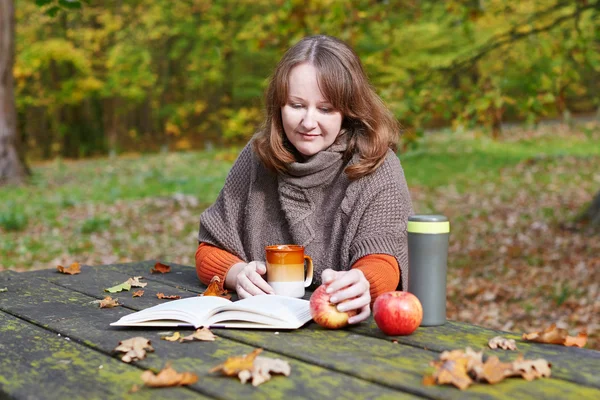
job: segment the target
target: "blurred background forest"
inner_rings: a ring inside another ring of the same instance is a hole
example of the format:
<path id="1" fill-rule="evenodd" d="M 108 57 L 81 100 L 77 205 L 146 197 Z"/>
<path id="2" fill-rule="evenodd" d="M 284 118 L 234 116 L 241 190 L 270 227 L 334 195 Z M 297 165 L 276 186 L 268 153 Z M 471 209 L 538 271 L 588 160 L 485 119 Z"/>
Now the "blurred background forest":
<path id="1" fill-rule="evenodd" d="M 305 35 L 322 33 L 340 37 L 356 49 L 375 88 L 404 127 L 400 156 L 416 213 L 445 213 L 451 221 L 448 282 L 448 317 L 504 330 L 537 330 L 554 323 L 571 331 L 586 330 L 590 338 L 588 347 L 600 349 L 600 238 L 589 226 L 600 223 L 600 0 L 450 0 L 446 1 L 386 0 L 104 0 L 0 0 L 0 17 L 7 4 L 15 4 L 14 100 L 17 106 L 14 141 L 31 172 L 25 184 L 0 186 L 0 271 L 51 268 L 76 262 L 95 265 L 152 259 L 194 265 L 199 214 L 215 200 L 241 147 L 261 124 L 263 93 L 272 70 L 286 49 Z M 13 143 L 0 126 L 0 185 L 6 145 Z M 0 54 L 0 71 L 6 60 L 6 54 Z"/>
<path id="2" fill-rule="evenodd" d="M 249 139 L 262 119 L 262 95 L 273 67 L 286 49 L 306 34 L 325 33 L 342 38 L 355 48 L 362 59 L 374 86 L 406 128 L 405 143 L 410 146 L 425 128 L 452 125 L 485 125 L 491 134 L 499 135 L 502 121 L 525 121 L 531 124 L 549 116 L 561 118 L 570 113 L 595 113 L 600 104 L 600 53 L 598 49 L 598 1 L 586 0 L 568 1 L 546 0 L 508 1 L 503 0 L 397 1 L 354 0 L 325 1 L 269 0 L 209 1 L 119 0 L 84 3 L 47 0 L 16 0 L 17 54 L 14 70 L 19 128 L 28 158 L 49 159 L 57 156 L 73 158 L 129 151 L 168 149 L 177 150 L 228 145 Z"/>

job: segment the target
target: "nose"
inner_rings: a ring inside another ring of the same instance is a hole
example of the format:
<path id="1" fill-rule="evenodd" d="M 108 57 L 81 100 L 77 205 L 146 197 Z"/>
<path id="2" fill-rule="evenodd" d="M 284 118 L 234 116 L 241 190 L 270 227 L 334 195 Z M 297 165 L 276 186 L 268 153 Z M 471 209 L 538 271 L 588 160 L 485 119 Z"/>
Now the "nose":
<path id="1" fill-rule="evenodd" d="M 304 131 L 309 131 L 315 129 L 317 126 L 317 121 L 316 116 L 314 111 L 309 108 L 306 112 L 301 122 L 301 125 Z"/>

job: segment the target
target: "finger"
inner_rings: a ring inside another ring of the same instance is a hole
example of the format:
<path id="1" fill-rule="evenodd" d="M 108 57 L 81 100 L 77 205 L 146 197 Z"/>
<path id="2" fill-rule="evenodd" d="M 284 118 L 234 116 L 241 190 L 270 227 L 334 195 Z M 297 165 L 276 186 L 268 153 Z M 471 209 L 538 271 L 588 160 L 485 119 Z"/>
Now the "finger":
<path id="1" fill-rule="evenodd" d="M 257 295 L 266 294 L 252 282 L 247 275 L 242 275 L 238 280 L 239 285 L 247 292 L 252 296 Z"/>
<path id="2" fill-rule="evenodd" d="M 266 267 L 265 263 L 256 261 L 258 262 L 254 262 L 256 266 L 256 272 L 260 275 L 264 275 L 266 272 Z"/>
<path id="3" fill-rule="evenodd" d="M 323 284 L 328 284 L 335 279 L 336 273 L 336 271 L 334 271 L 331 269 L 326 269 L 322 272 L 321 276 L 321 280 Z"/>
<path id="4" fill-rule="evenodd" d="M 248 278 L 255 286 L 259 288 L 262 292 L 270 294 L 274 294 L 274 290 L 273 289 L 256 271 L 252 271 L 252 272 L 248 274 Z"/>
<path id="5" fill-rule="evenodd" d="M 351 310 L 360 310 L 364 307 L 370 305 L 370 295 L 367 293 L 362 294 L 362 295 L 352 299 L 344 301 L 340 303 L 336 307 L 338 311 L 343 312 Z"/>
<path id="6" fill-rule="evenodd" d="M 245 290 L 242 286 L 238 285 L 237 287 L 236 285 L 236 291 L 240 299 L 250 297 L 252 297 L 252 295 Z"/>
<path id="7" fill-rule="evenodd" d="M 369 317 L 370 313 L 370 309 L 369 304 L 361 309 L 361 312 L 357 315 L 352 317 L 348 319 L 349 324 L 355 324 L 361 322 L 365 320 Z"/>
<path id="8" fill-rule="evenodd" d="M 356 297 L 363 296 L 364 294 L 369 292 L 369 286 L 367 281 L 360 281 L 350 286 L 336 292 L 331 296 L 330 301 L 335 304 L 342 302 L 345 300 L 352 299 Z"/>
<path id="9" fill-rule="evenodd" d="M 347 271 L 336 276 L 334 280 L 329 284 L 327 289 L 327 293 L 334 293 L 344 288 L 352 285 L 359 281 L 362 275 L 356 271 Z"/>

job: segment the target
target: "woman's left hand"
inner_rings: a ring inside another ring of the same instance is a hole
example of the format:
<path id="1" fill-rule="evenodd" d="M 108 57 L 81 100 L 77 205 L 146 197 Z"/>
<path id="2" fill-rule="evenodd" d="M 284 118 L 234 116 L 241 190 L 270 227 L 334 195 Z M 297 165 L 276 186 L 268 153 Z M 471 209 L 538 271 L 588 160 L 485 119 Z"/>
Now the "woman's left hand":
<path id="1" fill-rule="evenodd" d="M 336 271 L 329 269 L 323 271 L 321 276 L 323 284 L 328 285 L 326 292 L 331 295 L 330 302 L 336 304 L 339 311 L 343 311 L 356 310 L 358 314 L 350 318 L 348 322 L 351 324 L 356 324 L 368 318 L 370 314 L 370 304 L 371 300 L 370 291 L 370 284 L 360 269 L 353 269 L 349 271 Z"/>

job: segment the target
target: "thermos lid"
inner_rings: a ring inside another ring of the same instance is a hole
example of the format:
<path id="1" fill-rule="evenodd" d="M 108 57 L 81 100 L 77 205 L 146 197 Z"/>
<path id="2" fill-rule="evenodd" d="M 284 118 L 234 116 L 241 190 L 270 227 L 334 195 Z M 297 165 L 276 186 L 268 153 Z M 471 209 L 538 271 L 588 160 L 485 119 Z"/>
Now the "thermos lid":
<path id="1" fill-rule="evenodd" d="M 408 218 L 407 231 L 413 233 L 436 234 L 449 233 L 450 229 L 448 218 L 442 215 L 413 215 Z"/>

